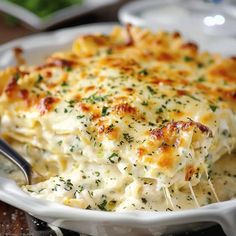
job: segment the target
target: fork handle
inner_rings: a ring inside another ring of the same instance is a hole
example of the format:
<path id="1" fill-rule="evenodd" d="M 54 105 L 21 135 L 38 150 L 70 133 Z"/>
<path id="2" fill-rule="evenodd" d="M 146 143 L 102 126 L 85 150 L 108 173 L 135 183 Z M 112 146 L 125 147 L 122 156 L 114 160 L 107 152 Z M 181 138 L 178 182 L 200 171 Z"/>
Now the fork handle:
<path id="1" fill-rule="evenodd" d="M 27 184 L 30 184 L 31 182 L 32 168 L 30 164 L 17 152 L 11 147 L 2 139 L 0 137 L 0 153 L 8 159 L 14 164 L 18 166 L 23 173 L 25 177 Z"/>

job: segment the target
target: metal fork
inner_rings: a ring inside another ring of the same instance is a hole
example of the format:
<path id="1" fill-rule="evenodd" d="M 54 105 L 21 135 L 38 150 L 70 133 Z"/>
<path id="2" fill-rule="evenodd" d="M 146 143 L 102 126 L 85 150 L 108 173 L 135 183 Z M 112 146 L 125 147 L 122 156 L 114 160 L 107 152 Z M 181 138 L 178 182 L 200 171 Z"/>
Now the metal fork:
<path id="1" fill-rule="evenodd" d="M 0 137 L 0 153 L 14 164 L 18 166 L 21 171 L 24 175 L 26 184 L 31 184 L 31 178 L 33 173 L 32 170 L 32 166 L 18 153 L 3 140 Z"/>

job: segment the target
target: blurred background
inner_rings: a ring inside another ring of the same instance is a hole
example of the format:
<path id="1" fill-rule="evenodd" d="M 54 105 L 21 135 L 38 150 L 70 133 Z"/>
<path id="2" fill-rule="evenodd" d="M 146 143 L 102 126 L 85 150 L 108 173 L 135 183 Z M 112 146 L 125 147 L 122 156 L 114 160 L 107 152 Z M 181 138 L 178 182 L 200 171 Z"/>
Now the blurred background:
<path id="1" fill-rule="evenodd" d="M 118 9 L 123 5 L 128 2 L 132 2 L 132 0 L 105 1 L 104 5 L 100 6 L 99 2 L 103 2 L 102 0 L 98 0 L 88 1 L 89 5 L 82 9 L 82 12 L 78 10 L 78 14 L 73 16 L 67 20 L 63 20 L 63 16 L 61 21 L 43 30 L 37 29 L 24 22 L 16 18 L 16 10 L 5 6 L 5 2 L 15 4 L 25 8 L 32 12 L 44 21 L 46 17 L 48 19 L 55 17 L 55 12 L 63 11 L 63 8 L 74 7 L 80 7 L 86 4 L 86 0 L 59 0 L 55 1 L 41 0 L 0 0 L 0 45 L 9 41 L 10 40 L 29 35 L 43 31 L 47 31 L 86 24 L 99 22 L 118 21 Z M 10 14 L 10 11 L 12 15 L 6 13 L 6 9 Z M 26 16 L 22 15 L 23 19 Z"/>
<path id="2" fill-rule="evenodd" d="M 200 34 L 222 37 L 228 36 L 232 37 L 236 37 L 236 0 L 143 0 L 59 0 L 55 1 L 41 0 L 0 0 L 0 45 L 13 39 L 43 31 L 48 31 L 91 23 L 113 21 L 119 21 L 123 23 L 129 22 L 136 25 L 145 26 L 156 29 L 161 28 L 169 30 L 179 30 L 187 34 L 190 30 L 193 31 L 196 37 Z"/>

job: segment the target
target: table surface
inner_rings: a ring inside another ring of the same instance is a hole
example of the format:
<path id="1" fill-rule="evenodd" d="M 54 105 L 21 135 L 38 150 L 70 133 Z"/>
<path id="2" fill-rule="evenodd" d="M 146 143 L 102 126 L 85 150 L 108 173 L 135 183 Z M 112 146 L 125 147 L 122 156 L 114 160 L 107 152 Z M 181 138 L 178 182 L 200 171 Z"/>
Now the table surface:
<path id="1" fill-rule="evenodd" d="M 2 202 L 0 202 L 0 235 L 19 236 L 25 236 L 32 235 L 42 236 L 57 235 L 46 223 L 41 221 L 34 218 L 28 214 L 16 208 Z M 113 21 L 117 21 L 117 11 L 121 5 L 129 0 L 124 0 L 119 3 L 113 6 L 108 8 L 104 8 L 100 10 L 86 15 L 77 19 L 72 20 L 62 24 L 49 30 L 53 30 L 66 27 L 85 24 L 89 23 L 100 22 Z M 31 29 L 27 28 L 20 24 L 11 25 L 5 21 L 5 17 L 0 14 L 0 45 L 16 38 L 34 34 L 36 32 Z M 212 235 L 225 236 L 220 226 L 219 225 L 200 232 L 191 233 L 179 234 L 179 236 L 184 235 L 195 236 L 199 235 L 204 236 Z M 69 235 L 71 236 L 80 234 L 67 230 L 61 229 L 62 235 Z"/>

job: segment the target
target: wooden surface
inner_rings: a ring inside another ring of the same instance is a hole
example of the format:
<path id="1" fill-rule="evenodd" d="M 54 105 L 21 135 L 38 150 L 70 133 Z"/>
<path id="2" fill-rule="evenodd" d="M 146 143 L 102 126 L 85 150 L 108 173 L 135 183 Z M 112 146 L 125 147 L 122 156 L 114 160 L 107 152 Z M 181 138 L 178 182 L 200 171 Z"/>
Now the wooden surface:
<path id="1" fill-rule="evenodd" d="M 0 202 L 0 235 L 18 235 L 29 234 L 29 229 L 28 224 L 26 220 L 25 214 L 24 212 L 13 207 L 2 202 Z"/>
<path id="2" fill-rule="evenodd" d="M 33 33 L 33 31 L 26 28 L 20 25 L 12 25 L 6 22 L 6 21 L 3 15 L 1 13 L 0 18 L 0 45 L 16 38 L 17 38 L 29 35 Z"/>

